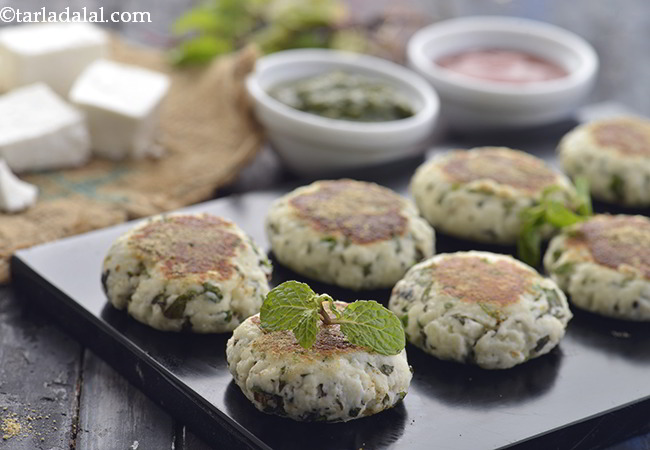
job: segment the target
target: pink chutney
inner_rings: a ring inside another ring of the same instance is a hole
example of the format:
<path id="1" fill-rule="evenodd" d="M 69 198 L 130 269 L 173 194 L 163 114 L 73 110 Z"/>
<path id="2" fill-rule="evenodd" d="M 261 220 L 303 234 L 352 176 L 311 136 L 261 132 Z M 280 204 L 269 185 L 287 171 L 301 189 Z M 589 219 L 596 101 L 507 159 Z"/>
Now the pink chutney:
<path id="1" fill-rule="evenodd" d="M 437 65 L 454 72 L 470 77 L 494 82 L 520 84 L 552 80 L 568 76 L 568 72 L 562 67 L 555 63 L 526 52 L 516 50 L 494 49 L 474 49 L 460 52 L 441 57 L 435 61 Z"/>

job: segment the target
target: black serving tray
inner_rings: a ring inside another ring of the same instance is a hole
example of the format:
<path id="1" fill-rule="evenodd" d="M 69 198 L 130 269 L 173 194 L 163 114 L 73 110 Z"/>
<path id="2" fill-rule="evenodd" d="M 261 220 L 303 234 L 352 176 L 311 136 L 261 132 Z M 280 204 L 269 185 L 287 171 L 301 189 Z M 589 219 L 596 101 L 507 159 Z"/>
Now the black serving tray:
<path id="1" fill-rule="evenodd" d="M 209 442 L 219 448 L 308 449 L 367 449 L 390 448 L 421 449 L 564 448 L 593 448 L 650 429 L 650 324 L 622 322 L 576 311 L 562 343 L 551 353 L 509 370 L 491 371 L 438 360 L 408 345 L 409 362 L 415 370 L 411 388 L 403 403 L 381 414 L 344 423 L 302 423 L 257 412 L 233 382 L 225 362 L 225 347 L 229 334 L 208 336 L 168 333 L 150 329 L 108 305 L 100 285 L 101 262 L 112 241 L 134 224 L 129 223 L 20 251 L 12 259 L 13 283 L 22 296 L 47 311 L 71 334 L 110 363 L 119 372 Z M 185 211 L 205 211 L 233 219 L 259 243 L 269 248 L 263 230 L 263 218 L 271 201 L 294 186 L 281 190 L 228 197 L 192 207 Z M 558 138 L 576 123 L 569 122 L 531 131 L 457 139 L 455 146 L 467 147 L 481 143 L 508 145 L 523 149 L 552 161 L 554 148 Z M 405 194 L 409 177 L 422 158 L 396 163 L 350 175 L 380 182 Z M 316 291 L 326 291 L 343 301 L 369 297 L 387 303 L 389 290 L 358 293 L 311 282 Z M 512 248 L 473 244 L 438 234 L 437 252 L 475 248 L 511 254 Z M 276 263 L 273 284 L 292 278 L 307 281 Z"/>

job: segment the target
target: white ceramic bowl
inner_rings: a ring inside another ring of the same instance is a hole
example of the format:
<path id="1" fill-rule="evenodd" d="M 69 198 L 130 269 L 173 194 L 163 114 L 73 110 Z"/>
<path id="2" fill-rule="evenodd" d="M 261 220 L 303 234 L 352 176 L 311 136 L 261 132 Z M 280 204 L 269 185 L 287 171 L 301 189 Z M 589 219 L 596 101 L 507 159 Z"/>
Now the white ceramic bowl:
<path id="1" fill-rule="evenodd" d="M 467 129 L 512 128 L 540 125 L 565 118 L 576 108 L 592 88 L 598 68 L 598 59 L 594 50 L 585 40 L 570 32 L 549 24 L 520 18 L 480 16 L 448 20 L 421 29 L 409 41 L 407 51 L 409 65 L 429 81 L 439 93 L 442 104 L 441 114 L 452 128 Z M 465 50 L 481 48 L 499 48 L 522 51 L 536 55 L 558 64 L 568 72 L 568 76 L 552 80 L 522 84 L 512 84 L 482 80 L 458 74 L 437 65 L 434 61 L 443 56 Z"/>
<path id="2" fill-rule="evenodd" d="M 298 173 L 305 175 L 335 174 L 337 171 L 386 162 L 416 154 L 423 151 L 434 128 L 439 109 L 439 99 L 435 92 L 426 81 L 411 71 L 389 61 L 365 55 L 329 50 L 308 49 L 285 51 L 266 56 L 257 61 L 255 70 L 246 80 L 247 89 L 254 102 L 256 117 L 265 126 L 269 140 L 289 168 Z M 268 95 L 267 91 L 278 84 L 327 72 L 334 70 L 358 73 L 377 78 L 394 87 L 408 99 L 415 112 L 413 116 L 401 120 L 367 123 L 331 119 L 300 111 L 284 104 Z"/>

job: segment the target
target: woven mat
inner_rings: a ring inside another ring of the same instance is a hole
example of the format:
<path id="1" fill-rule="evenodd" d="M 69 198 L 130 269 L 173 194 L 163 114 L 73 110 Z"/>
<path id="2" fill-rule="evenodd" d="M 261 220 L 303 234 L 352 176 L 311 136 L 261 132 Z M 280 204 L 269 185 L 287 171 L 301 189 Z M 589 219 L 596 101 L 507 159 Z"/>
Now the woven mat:
<path id="1" fill-rule="evenodd" d="M 246 99 L 243 80 L 252 69 L 257 55 L 254 49 L 247 48 L 235 54 L 220 58 L 204 69 L 170 70 L 161 52 L 128 45 L 115 38 L 112 45 L 112 59 L 168 73 L 173 81 L 162 108 L 159 141 L 166 153 L 162 158 L 137 161 L 115 162 L 95 159 L 82 168 L 29 175 L 22 178 L 40 188 L 39 202 L 24 212 L 17 214 L 0 214 L 0 284 L 9 281 L 9 258 L 15 250 L 125 221 L 174 209 L 213 197 L 216 188 L 230 181 L 257 152 L 262 144 L 262 132 L 253 119 Z"/>

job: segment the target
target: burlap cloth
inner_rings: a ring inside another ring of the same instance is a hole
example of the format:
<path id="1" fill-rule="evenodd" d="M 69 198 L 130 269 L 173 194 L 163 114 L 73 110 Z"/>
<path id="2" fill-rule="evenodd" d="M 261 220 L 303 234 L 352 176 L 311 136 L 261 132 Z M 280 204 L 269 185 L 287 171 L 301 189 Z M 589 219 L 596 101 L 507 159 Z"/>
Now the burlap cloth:
<path id="1" fill-rule="evenodd" d="M 19 214 L 0 214 L 0 284 L 9 281 L 9 257 L 18 249 L 107 226 L 128 220 L 174 209 L 210 198 L 218 187 L 231 180 L 262 146 L 262 132 L 252 118 L 244 89 L 245 75 L 252 70 L 257 55 L 254 49 L 247 48 L 235 54 L 216 59 L 210 66 L 200 69 L 172 70 L 161 52 L 129 45 L 114 39 L 111 57 L 116 60 L 168 73 L 171 77 L 171 87 L 162 108 L 159 141 L 166 152 L 163 158 L 137 161 L 113 162 L 95 159 L 82 168 L 29 175 L 22 178 L 40 187 L 39 203 Z"/>

